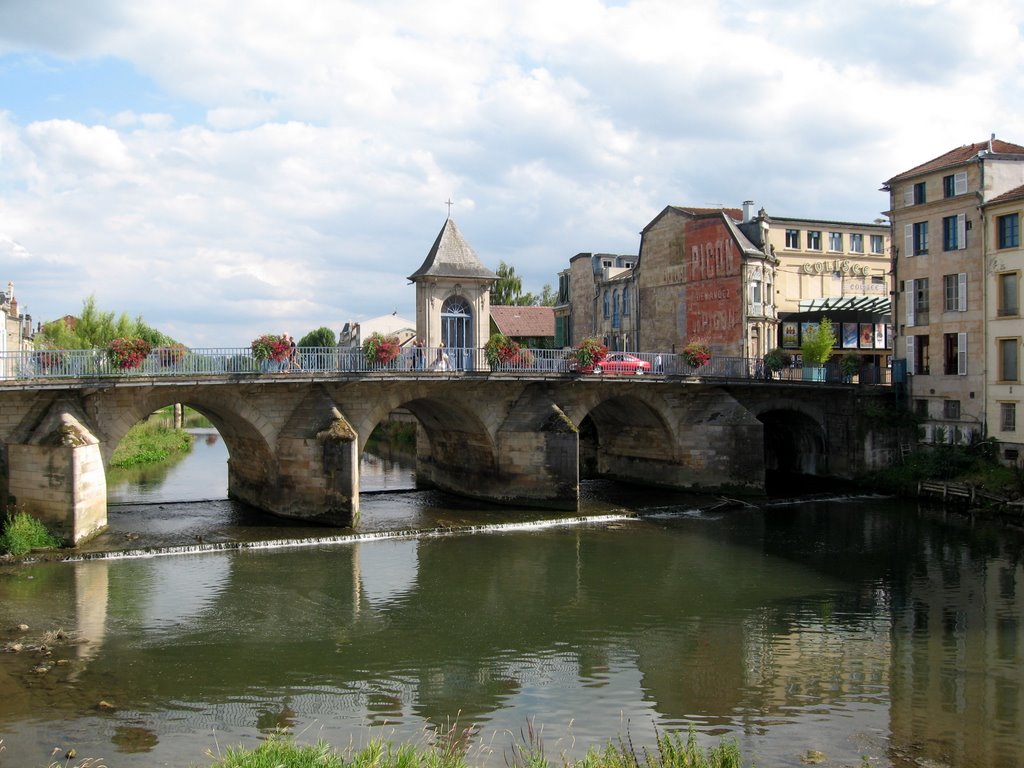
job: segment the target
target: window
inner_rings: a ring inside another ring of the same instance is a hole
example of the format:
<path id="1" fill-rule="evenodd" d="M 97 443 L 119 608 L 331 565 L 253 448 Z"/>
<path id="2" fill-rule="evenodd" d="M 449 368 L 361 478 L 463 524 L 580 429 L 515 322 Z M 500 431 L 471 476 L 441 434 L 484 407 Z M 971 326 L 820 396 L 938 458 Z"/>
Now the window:
<path id="1" fill-rule="evenodd" d="M 947 198 L 966 193 L 967 189 L 967 172 L 960 172 L 955 174 L 943 177 L 943 196 Z"/>
<path id="2" fill-rule="evenodd" d="M 843 250 L 843 234 L 838 232 L 829 232 L 829 251 L 842 252 Z"/>
<path id="3" fill-rule="evenodd" d="M 924 255 L 928 253 L 928 221 L 908 224 L 905 231 L 908 239 L 907 246 L 907 251 L 908 255 Z"/>
<path id="4" fill-rule="evenodd" d="M 884 239 L 882 235 L 871 235 L 870 240 L 871 254 L 883 254 L 884 250 Z"/>
<path id="5" fill-rule="evenodd" d="M 1016 338 L 998 339 L 999 359 L 999 380 L 1005 382 L 1015 382 L 1019 380 L 1018 356 L 1019 339 Z"/>
<path id="6" fill-rule="evenodd" d="M 785 247 L 791 249 L 800 249 L 800 231 L 795 229 L 787 229 L 785 235 Z"/>
<path id="7" fill-rule="evenodd" d="M 943 417 L 947 419 L 960 419 L 960 400 L 944 400 L 943 405 Z"/>
<path id="8" fill-rule="evenodd" d="M 613 329 L 618 329 L 620 326 L 620 295 L 617 289 L 613 293 L 613 303 L 612 326 Z"/>
<path id="9" fill-rule="evenodd" d="M 762 281 L 755 279 L 751 279 L 750 284 L 750 289 L 751 311 L 754 314 L 761 314 L 763 310 L 762 305 Z"/>
<path id="10" fill-rule="evenodd" d="M 1019 214 L 1015 213 L 997 217 L 997 226 L 998 248 L 1004 248 L 1019 247 Z"/>
<path id="11" fill-rule="evenodd" d="M 923 398 L 914 399 L 914 411 L 916 416 L 923 419 L 928 419 L 928 401 Z"/>
<path id="12" fill-rule="evenodd" d="M 622 295 L 622 312 L 623 316 L 629 316 L 630 312 L 630 290 L 624 287 Z"/>
<path id="13" fill-rule="evenodd" d="M 908 373 L 914 374 L 927 375 L 930 373 L 930 364 L 929 335 L 906 336 L 908 367 Z"/>
<path id="14" fill-rule="evenodd" d="M 947 375 L 966 375 L 966 333 L 945 333 L 944 338 L 944 365 L 943 372 Z"/>
<path id="15" fill-rule="evenodd" d="M 1019 277 L 1019 273 L 1015 272 L 998 274 L 998 280 L 999 286 L 997 316 L 1015 316 L 1019 314 L 1018 287 Z"/>
<path id="16" fill-rule="evenodd" d="M 850 251 L 854 253 L 864 253 L 864 238 L 863 234 L 855 233 L 850 233 Z"/>
<path id="17" fill-rule="evenodd" d="M 913 203 L 916 205 L 924 204 L 927 200 L 926 195 L 926 183 L 922 181 L 914 185 L 913 190 Z"/>
<path id="18" fill-rule="evenodd" d="M 608 290 L 605 290 L 603 294 L 603 316 L 605 319 L 609 318 L 610 312 L 610 296 Z"/>
<path id="19" fill-rule="evenodd" d="M 962 312 L 967 310 L 967 273 L 958 273 L 956 274 L 949 274 L 944 276 L 944 311 Z"/>
<path id="20" fill-rule="evenodd" d="M 948 251 L 962 249 L 966 248 L 966 214 L 960 214 L 952 216 L 943 217 L 943 247 L 944 251 Z"/>
<path id="21" fill-rule="evenodd" d="M 929 321 L 928 278 L 919 278 L 905 281 L 906 305 L 906 322 L 907 326 L 922 325 L 927 325 Z"/>
<path id="22" fill-rule="evenodd" d="M 1016 403 L 1008 402 L 1000 403 L 1000 427 L 1003 432 L 1014 432 L 1016 427 Z"/>
<path id="23" fill-rule="evenodd" d="M 808 250 L 821 250 L 821 231 L 807 231 L 807 246 Z"/>

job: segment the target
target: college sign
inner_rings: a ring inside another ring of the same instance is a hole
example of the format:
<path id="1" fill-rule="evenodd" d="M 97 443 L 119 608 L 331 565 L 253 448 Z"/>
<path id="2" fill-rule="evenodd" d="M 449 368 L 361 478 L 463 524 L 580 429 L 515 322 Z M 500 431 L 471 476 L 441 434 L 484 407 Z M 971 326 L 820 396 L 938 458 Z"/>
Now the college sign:
<path id="1" fill-rule="evenodd" d="M 835 272 L 857 276 L 869 276 L 871 269 L 870 265 L 855 264 L 846 259 L 835 259 L 828 262 L 828 260 L 802 264 L 800 270 L 802 273 L 819 275 L 824 273 Z"/>

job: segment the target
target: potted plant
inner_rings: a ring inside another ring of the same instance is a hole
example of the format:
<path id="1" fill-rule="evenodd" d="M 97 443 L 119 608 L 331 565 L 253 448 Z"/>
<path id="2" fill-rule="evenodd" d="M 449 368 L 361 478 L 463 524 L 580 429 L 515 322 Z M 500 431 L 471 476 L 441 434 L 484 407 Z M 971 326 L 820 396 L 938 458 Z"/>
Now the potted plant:
<path id="1" fill-rule="evenodd" d="M 608 350 L 601 340 L 596 337 L 589 337 L 582 340 L 574 349 L 572 355 L 572 361 L 574 369 L 579 372 L 600 372 L 600 363 L 606 357 Z"/>
<path id="2" fill-rule="evenodd" d="M 287 360 L 290 353 L 290 344 L 280 335 L 263 334 L 251 342 L 252 357 L 265 371 L 271 361 L 279 364 Z"/>
<path id="3" fill-rule="evenodd" d="M 175 343 L 158 350 L 158 356 L 161 367 L 176 367 L 184 358 L 188 350 L 183 344 Z"/>
<path id="4" fill-rule="evenodd" d="M 789 366 L 792 361 L 791 355 L 778 347 L 771 350 L 764 355 L 763 360 L 764 367 L 768 378 L 770 378 L 777 374 L 784 368 Z"/>
<path id="5" fill-rule="evenodd" d="M 108 345 L 106 352 L 109 360 L 115 369 L 121 371 L 137 369 L 151 352 L 151 344 L 142 338 L 134 337 L 122 337 L 113 339 Z"/>
<path id="6" fill-rule="evenodd" d="M 830 318 L 822 317 L 817 327 L 805 334 L 801 342 L 801 353 L 803 360 L 803 379 L 808 380 L 825 381 L 825 373 L 824 364 L 829 360 L 836 342 L 836 337 Z"/>
<path id="7" fill-rule="evenodd" d="M 372 367 L 384 366 L 392 362 L 399 354 L 401 347 L 398 337 L 393 335 L 385 335 L 379 332 L 374 332 L 364 341 L 362 350 L 367 363 Z"/>
<path id="8" fill-rule="evenodd" d="M 857 373 L 861 364 L 861 356 L 855 352 L 847 352 L 841 359 L 839 365 L 843 381 L 846 383 L 852 382 L 853 375 Z"/>
<path id="9" fill-rule="evenodd" d="M 709 345 L 704 341 L 699 339 L 695 339 L 688 342 L 684 347 L 681 353 L 682 358 L 687 365 L 695 369 L 699 368 L 708 363 L 711 357 L 711 351 Z"/>
<path id="10" fill-rule="evenodd" d="M 500 332 L 495 332 L 488 340 L 484 348 L 485 357 L 492 368 L 510 364 L 519 358 L 520 345 Z"/>

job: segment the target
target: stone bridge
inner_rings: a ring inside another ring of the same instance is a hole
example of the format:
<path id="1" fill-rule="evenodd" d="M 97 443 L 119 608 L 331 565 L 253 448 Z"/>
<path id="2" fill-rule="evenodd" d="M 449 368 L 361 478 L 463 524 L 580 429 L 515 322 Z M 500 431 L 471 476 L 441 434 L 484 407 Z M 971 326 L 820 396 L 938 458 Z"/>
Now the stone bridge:
<path id="1" fill-rule="evenodd" d="M 228 375 L 202 378 L 142 378 L 0 384 L 0 501 L 35 514 L 74 544 L 106 527 L 106 464 L 128 429 L 164 405 L 181 402 L 208 417 L 228 446 L 229 496 L 277 515 L 339 526 L 359 525 L 359 457 L 372 430 L 394 410 L 404 408 L 418 420 L 416 480 L 423 486 L 501 504 L 576 509 L 582 463 L 590 475 L 656 486 L 730 493 L 763 494 L 766 470 L 777 469 L 849 479 L 877 465 L 895 443 L 890 422 L 878 416 L 893 396 L 891 389 L 815 383 L 684 379 L 676 377 L 581 377 L 464 373 L 460 374 Z"/>

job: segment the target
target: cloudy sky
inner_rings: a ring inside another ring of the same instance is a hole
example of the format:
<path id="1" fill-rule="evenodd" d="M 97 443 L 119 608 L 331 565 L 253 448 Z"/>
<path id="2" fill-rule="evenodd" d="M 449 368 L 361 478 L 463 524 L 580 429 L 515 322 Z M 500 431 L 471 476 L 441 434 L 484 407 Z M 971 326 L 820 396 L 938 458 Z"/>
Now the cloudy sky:
<path id="1" fill-rule="evenodd" d="M 90 294 L 102 309 L 137 315 L 190 346 L 242 346 L 263 332 L 305 332 L 394 312 L 414 318 L 414 289 L 405 278 L 419 267 L 452 206 L 452 216 L 485 265 L 512 264 L 530 291 L 539 292 L 578 251 L 637 253 L 640 231 L 666 204 L 739 206 L 748 198 L 774 215 L 871 222 L 888 206 L 880 184 L 891 176 L 962 144 L 998 137 L 1024 144 L 1024 9 L 1018 0 L 856 0 L 486 0 L 245 0 L 0 0 L 0 289 L 13 280 L 19 302 L 38 322 L 77 312 Z"/>

